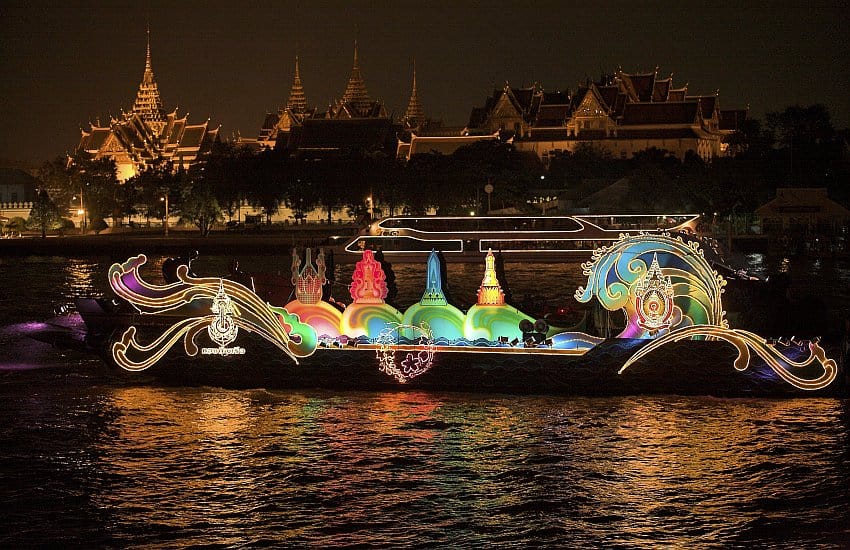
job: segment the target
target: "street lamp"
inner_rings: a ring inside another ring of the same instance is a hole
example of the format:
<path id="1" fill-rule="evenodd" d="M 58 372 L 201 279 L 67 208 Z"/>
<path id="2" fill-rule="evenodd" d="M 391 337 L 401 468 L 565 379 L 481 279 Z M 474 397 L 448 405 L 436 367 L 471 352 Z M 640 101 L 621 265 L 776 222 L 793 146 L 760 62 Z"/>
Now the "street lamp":
<path id="1" fill-rule="evenodd" d="M 164 196 L 159 199 L 164 202 L 165 208 L 165 214 L 163 222 L 164 232 L 164 236 L 168 236 L 169 232 L 168 225 L 169 209 L 168 194 L 167 192 Z"/>
<path id="2" fill-rule="evenodd" d="M 490 183 L 487 183 L 484 187 L 484 189 L 487 194 L 488 202 L 488 206 L 487 213 L 489 216 L 491 209 L 491 195 L 494 190 L 494 186 Z"/>
<path id="3" fill-rule="evenodd" d="M 78 211 L 77 209 L 77 214 L 80 218 L 80 233 L 84 235 L 85 217 L 85 211 L 83 202 L 83 198 L 82 187 L 81 189 L 79 198 L 80 200 L 80 205 Z M 72 200 L 77 198 L 75 195 Z"/>
<path id="4" fill-rule="evenodd" d="M 370 223 L 374 218 L 374 216 L 373 199 L 371 195 L 366 198 L 368 207 L 369 209 Z"/>

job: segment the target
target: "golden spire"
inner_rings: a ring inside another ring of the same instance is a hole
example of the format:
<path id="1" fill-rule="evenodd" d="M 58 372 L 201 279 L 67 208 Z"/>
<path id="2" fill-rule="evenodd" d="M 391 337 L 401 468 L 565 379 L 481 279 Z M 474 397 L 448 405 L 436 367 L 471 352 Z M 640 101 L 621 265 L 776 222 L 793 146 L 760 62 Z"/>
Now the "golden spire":
<path id="1" fill-rule="evenodd" d="M 347 86 L 342 98 L 342 102 L 351 104 L 357 111 L 363 111 L 369 108 L 372 102 L 370 98 L 360 71 L 357 43 L 355 39 L 354 48 L 354 63 L 351 75 Z"/>
<path id="2" fill-rule="evenodd" d="M 411 126 L 415 126 L 424 122 L 425 120 L 425 115 L 424 110 L 418 99 L 416 79 L 416 70 L 415 61 L 414 59 L 412 90 L 408 106 L 404 116 L 405 121 Z"/>
<path id="3" fill-rule="evenodd" d="M 287 104 L 287 106 L 292 112 L 301 113 L 305 112 L 307 108 L 307 100 L 300 77 L 299 60 L 298 56 L 296 54 L 295 61 L 295 70 L 294 79 Z"/>
<path id="4" fill-rule="evenodd" d="M 145 67 L 142 80 L 139 87 L 135 101 L 132 108 L 132 112 L 141 116 L 142 119 L 149 123 L 154 122 L 163 124 L 154 124 L 152 127 L 158 135 L 164 125 L 165 114 L 161 98 L 152 68 L 150 41 L 150 30 L 148 25 L 147 32 L 147 38 Z"/>
<path id="5" fill-rule="evenodd" d="M 477 294 L 477 305 L 504 305 L 505 301 L 504 297 L 504 293 L 500 286 L 495 267 L 495 258 L 490 248 L 485 259 L 485 274 Z"/>

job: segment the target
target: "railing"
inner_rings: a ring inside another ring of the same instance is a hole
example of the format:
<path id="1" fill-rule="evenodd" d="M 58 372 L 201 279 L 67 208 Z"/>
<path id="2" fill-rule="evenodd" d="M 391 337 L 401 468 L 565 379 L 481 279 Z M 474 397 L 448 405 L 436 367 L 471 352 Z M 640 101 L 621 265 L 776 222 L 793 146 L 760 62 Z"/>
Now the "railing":
<path id="1" fill-rule="evenodd" d="M 18 202 L 0 202 L 0 211 L 11 210 L 16 210 L 29 212 L 32 208 L 34 202 L 28 202 L 20 201 Z"/>

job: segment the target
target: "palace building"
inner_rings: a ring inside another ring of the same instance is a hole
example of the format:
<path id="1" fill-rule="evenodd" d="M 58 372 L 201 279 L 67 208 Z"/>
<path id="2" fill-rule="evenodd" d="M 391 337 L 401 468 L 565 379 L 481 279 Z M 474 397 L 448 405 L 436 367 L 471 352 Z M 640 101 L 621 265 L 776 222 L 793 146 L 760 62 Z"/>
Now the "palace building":
<path id="1" fill-rule="evenodd" d="M 150 42 L 149 30 L 144 72 L 134 103 L 130 111 L 122 112 L 118 118 L 112 117 L 108 125 L 90 124 L 88 130 L 81 130 L 81 137 L 76 151 L 91 154 L 95 159 L 110 158 L 116 162 L 119 181 L 124 181 L 144 170 L 149 164 L 163 160 L 170 162 L 175 169 L 188 167 L 198 162 L 218 138 L 219 128 L 210 129 L 208 120 L 199 124 L 189 124 L 187 114 L 179 116 L 176 108 L 169 112 L 165 110 L 152 68 Z"/>
<path id="2" fill-rule="evenodd" d="M 579 144 L 588 144 L 606 151 L 616 158 L 630 158 L 636 153 L 653 147 L 667 151 L 681 159 L 690 151 L 707 160 L 728 153 L 725 139 L 735 131 L 746 118 L 746 110 L 724 111 L 720 109 L 718 95 L 689 95 L 687 85 L 677 88 L 673 86 L 672 77 L 660 78 L 657 70 L 649 73 L 631 74 L 620 71 L 597 82 L 587 82 L 575 92 L 547 92 L 538 85 L 514 89 L 508 83 L 486 100 L 483 107 L 473 109 L 467 129 L 468 134 L 490 134 L 497 132 L 513 138 L 515 147 L 521 151 L 533 152 L 546 164 L 550 155 L 565 151 L 574 151 Z"/>

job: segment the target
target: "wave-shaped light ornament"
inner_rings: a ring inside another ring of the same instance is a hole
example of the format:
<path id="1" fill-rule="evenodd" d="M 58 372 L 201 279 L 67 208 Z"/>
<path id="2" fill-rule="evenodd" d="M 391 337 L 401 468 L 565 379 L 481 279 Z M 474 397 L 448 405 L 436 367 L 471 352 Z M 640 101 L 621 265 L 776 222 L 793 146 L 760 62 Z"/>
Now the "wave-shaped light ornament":
<path id="1" fill-rule="evenodd" d="M 750 367 L 753 352 L 783 380 L 802 390 L 819 390 L 827 387 L 836 379 L 838 369 L 835 361 L 828 358 L 817 340 L 808 342 L 809 357 L 799 360 L 793 359 L 762 337 L 748 331 L 730 328 L 723 309 L 721 297 L 726 282 L 706 261 L 698 242 L 667 234 L 622 235 L 611 247 L 603 247 L 594 252 L 593 259 L 582 265 L 584 274 L 588 276 L 587 285 L 576 290 L 576 300 L 587 303 L 595 296 L 605 308 L 611 311 L 622 309 L 626 318 L 626 327 L 618 337 L 625 338 L 654 339 L 634 354 L 620 369 L 620 373 L 653 351 L 670 343 L 686 339 L 725 340 L 736 347 L 738 354 L 733 367 L 741 372 Z"/>
<path id="2" fill-rule="evenodd" d="M 341 333 L 354 338 L 365 335 L 370 338 L 377 338 L 387 326 L 394 326 L 401 323 L 403 318 L 402 314 L 384 301 L 388 293 L 385 273 L 379 262 L 374 258 L 372 250 L 366 249 L 354 269 L 350 291 L 353 303 L 346 307 L 342 316 L 340 328 Z"/>
<path id="3" fill-rule="evenodd" d="M 153 285 L 145 282 L 138 272 L 148 259 L 143 255 L 138 255 L 121 264 L 113 264 L 109 271 L 109 283 L 115 294 L 130 303 L 141 313 L 147 315 L 167 314 L 179 319 L 150 344 L 141 344 L 136 339 L 137 327 L 130 326 L 112 347 L 112 357 L 116 364 L 129 371 L 139 371 L 154 366 L 181 338 L 187 355 L 196 356 L 200 349 L 196 341 L 198 335 L 206 331 L 217 348 L 210 348 L 216 355 L 230 355 L 242 350 L 226 347 L 234 341 L 240 329 L 257 334 L 272 343 L 297 363 L 299 358 L 311 355 L 316 350 L 317 340 L 315 330 L 284 309 L 275 312 L 251 290 L 236 282 L 219 278 L 194 278 L 188 276 L 188 267 L 184 265 L 177 268 L 178 282 L 165 285 Z"/>

